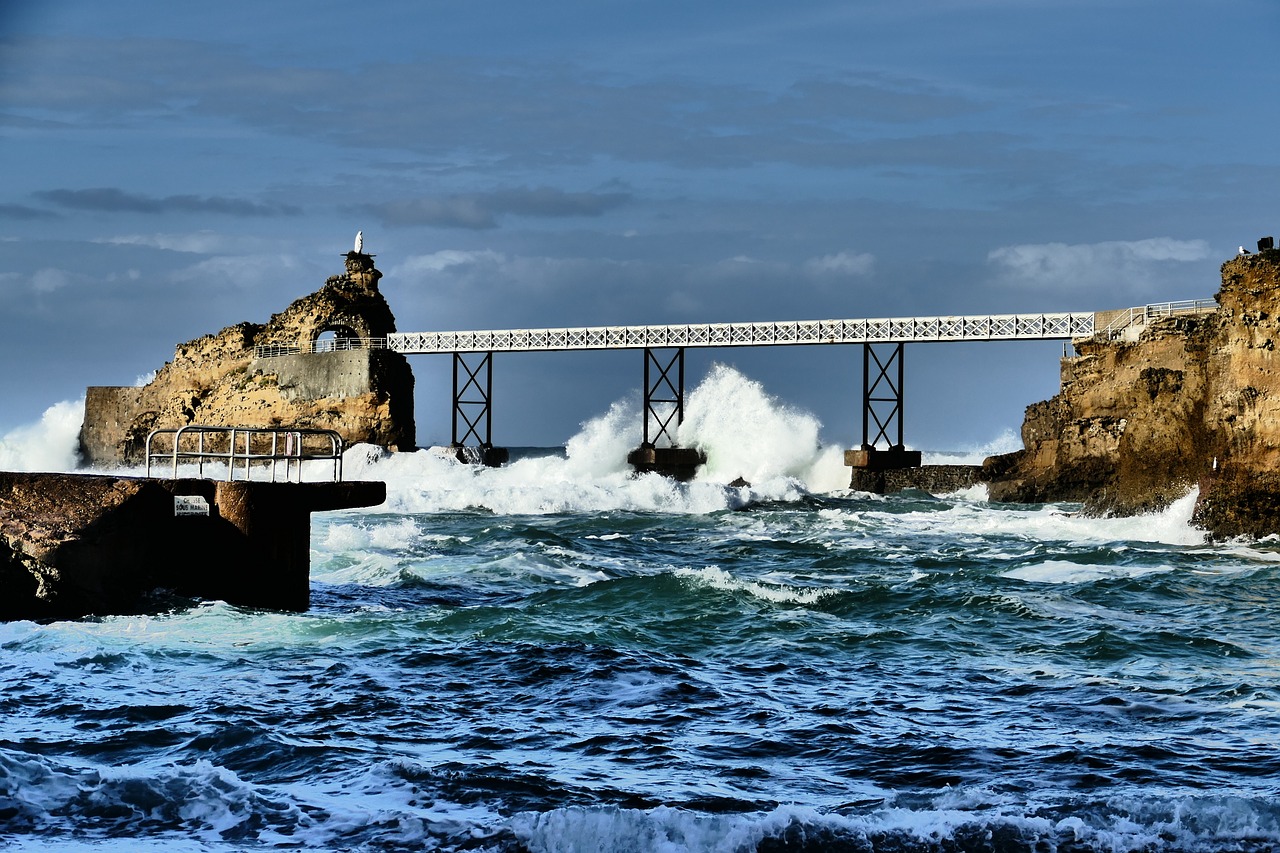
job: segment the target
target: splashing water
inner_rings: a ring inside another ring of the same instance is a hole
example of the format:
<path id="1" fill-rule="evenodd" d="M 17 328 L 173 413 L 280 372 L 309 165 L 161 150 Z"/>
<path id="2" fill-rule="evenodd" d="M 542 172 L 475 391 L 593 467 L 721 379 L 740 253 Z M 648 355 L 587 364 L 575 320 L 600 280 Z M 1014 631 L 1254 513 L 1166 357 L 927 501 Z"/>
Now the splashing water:
<path id="1" fill-rule="evenodd" d="M 32 472 L 71 472 L 77 467 L 79 460 L 78 454 L 79 432 L 83 421 L 85 400 L 82 398 L 76 401 L 64 401 L 49 407 L 37 423 L 12 430 L 0 438 L 0 470 Z"/>

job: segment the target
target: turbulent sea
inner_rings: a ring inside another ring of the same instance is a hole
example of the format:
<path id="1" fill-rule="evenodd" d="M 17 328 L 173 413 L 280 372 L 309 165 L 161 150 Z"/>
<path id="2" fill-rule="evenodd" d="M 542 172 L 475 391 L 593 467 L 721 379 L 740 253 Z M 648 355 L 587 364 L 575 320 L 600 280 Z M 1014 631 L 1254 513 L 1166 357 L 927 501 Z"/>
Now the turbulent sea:
<path id="1" fill-rule="evenodd" d="M 724 374 L 689 412 L 687 440 L 706 446 L 711 460 L 701 479 L 687 485 L 625 472 L 629 409 L 618 405 L 558 451 L 526 452 L 503 470 L 471 469 L 426 451 L 386 457 L 359 445 L 347 454 L 347 476 L 387 480 L 391 497 L 384 507 L 313 516 L 311 612 L 297 614 L 244 610 L 218 602 L 171 601 L 151 615 L 0 627 L 0 849 L 101 851 L 382 850 L 556 851 L 1249 851 L 1280 850 L 1280 550 L 1272 543 L 1207 544 L 1189 524 L 1193 494 L 1160 515 L 1125 520 L 1082 518 L 1072 506 L 992 505 L 981 489 L 938 497 L 910 493 L 881 497 L 848 491 L 838 449 L 818 446 L 816 423 L 763 397 L 733 416 L 710 397 L 753 392 L 748 380 Z"/>

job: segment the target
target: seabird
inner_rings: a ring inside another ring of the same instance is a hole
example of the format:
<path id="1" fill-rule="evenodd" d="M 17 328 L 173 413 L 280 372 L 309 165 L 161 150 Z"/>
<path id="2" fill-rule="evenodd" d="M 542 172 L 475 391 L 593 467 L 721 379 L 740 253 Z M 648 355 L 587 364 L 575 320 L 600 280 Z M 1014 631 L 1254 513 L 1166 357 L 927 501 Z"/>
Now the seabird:
<path id="1" fill-rule="evenodd" d="M 1239 254 L 1244 255 L 1251 254 L 1251 252 L 1241 245 L 1239 248 Z M 359 243 L 359 238 L 357 238 L 357 239 Z"/>
<path id="2" fill-rule="evenodd" d="M 362 230 L 357 232 L 354 243 L 354 251 L 357 253 L 363 253 L 363 241 Z"/>

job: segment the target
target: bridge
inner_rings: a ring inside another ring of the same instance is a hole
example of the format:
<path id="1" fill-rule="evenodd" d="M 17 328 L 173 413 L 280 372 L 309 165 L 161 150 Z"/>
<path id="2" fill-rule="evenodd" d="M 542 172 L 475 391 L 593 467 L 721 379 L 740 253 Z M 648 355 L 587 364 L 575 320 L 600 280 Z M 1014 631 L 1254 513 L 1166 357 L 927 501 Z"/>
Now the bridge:
<path id="1" fill-rule="evenodd" d="M 503 352 L 636 349 L 644 351 L 644 419 L 642 448 L 677 447 L 675 431 L 683 418 L 685 348 L 858 345 L 863 347 L 862 452 L 869 455 L 885 444 L 890 454 L 880 454 L 882 465 L 889 458 L 904 459 L 904 348 L 907 343 L 1037 340 L 1071 340 L 1101 335 L 1114 338 L 1134 335 L 1152 318 L 1183 313 L 1200 313 L 1217 309 L 1212 299 L 1162 303 L 1108 312 L 999 314 L 866 319 L 583 327 L 394 333 L 378 339 L 341 338 L 304 343 L 297 347 L 259 347 L 258 356 L 364 347 L 387 348 L 405 355 L 453 354 L 453 446 L 492 449 L 491 413 L 493 354 Z"/>

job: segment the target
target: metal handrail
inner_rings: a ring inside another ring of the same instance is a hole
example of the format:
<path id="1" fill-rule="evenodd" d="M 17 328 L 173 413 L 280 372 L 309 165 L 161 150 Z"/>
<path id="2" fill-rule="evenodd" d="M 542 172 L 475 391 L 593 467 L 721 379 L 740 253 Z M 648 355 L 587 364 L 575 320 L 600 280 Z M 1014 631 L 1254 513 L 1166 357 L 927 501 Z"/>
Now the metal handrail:
<path id="1" fill-rule="evenodd" d="M 266 358 L 300 354 L 324 353 L 363 349 L 388 349 L 387 338 L 383 337 L 373 338 L 341 338 L 323 339 L 295 344 L 255 345 L 254 352 L 255 358 Z"/>
<path id="2" fill-rule="evenodd" d="M 198 478 L 204 479 L 203 468 L 206 461 L 226 463 L 226 481 L 233 481 L 242 463 L 245 481 L 251 480 L 254 466 L 270 470 L 270 482 L 277 482 L 278 462 L 284 462 L 284 482 L 290 482 L 296 470 L 296 482 L 302 482 L 302 462 L 307 461 L 332 461 L 332 482 L 342 482 L 343 438 L 334 430 L 290 428 L 257 428 L 199 425 L 188 425 L 183 427 L 156 429 L 147 436 L 145 447 L 146 476 L 151 478 L 152 460 L 169 460 L 173 478 L 177 479 L 179 462 L 195 460 Z M 172 448 L 167 451 L 153 450 L 153 442 L 158 436 L 173 435 Z M 216 447 L 225 446 L 225 450 L 207 448 L 206 436 L 225 436 L 225 440 L 209 442 Z M 188 436 L 195 436 L 195 449 L 183 449 L 183 439 Z M 309 446 L 306 439 L 315 439 Z M 240 439 L 244 446 L 238 448 Z"/>
<path id="3" fill-rule="evenodd" d="M 1134 325 L 1143 325 L 1151 319 L 1180 314 L 1193 314 L 1210 313 L 1219 309 L 1218 303 L 1212 299 L 1199 299 L 1155 303 L 1121 310 L 1115 318 L 1104 327 L 1097 330 L 1096 336 L 1109 338 Z"/>

